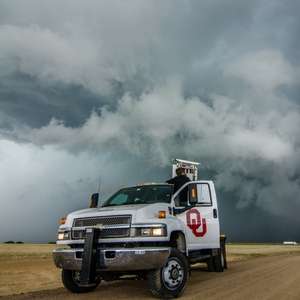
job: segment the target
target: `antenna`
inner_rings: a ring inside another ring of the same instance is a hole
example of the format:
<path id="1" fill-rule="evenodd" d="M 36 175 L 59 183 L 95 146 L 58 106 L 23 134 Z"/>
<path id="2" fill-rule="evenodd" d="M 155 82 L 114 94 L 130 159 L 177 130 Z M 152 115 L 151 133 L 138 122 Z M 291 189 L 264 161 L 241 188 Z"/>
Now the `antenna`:
<path id="1" fill-rule="evenodd" d="M 99 175 L 98 184 L 98 191 L 97 191 L 100 196 L 101 182 L 102 184 L 101 179 L 101 175 Z"/>

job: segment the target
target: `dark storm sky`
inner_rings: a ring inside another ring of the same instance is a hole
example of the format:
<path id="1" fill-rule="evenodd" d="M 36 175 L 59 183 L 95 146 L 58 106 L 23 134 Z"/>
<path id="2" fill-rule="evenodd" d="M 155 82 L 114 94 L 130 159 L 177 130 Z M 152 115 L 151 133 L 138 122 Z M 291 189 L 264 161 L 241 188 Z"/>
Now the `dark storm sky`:
<path id="1" fill-rule="evenodd" d="M 170 176 L 170 160 L 175 157 L 202 162 L 201 178 L 214 179 L 218 192 L 222 230 L 234 241 L 263 241 L 300 240 L 300 63 L 300 30 L 300 1 L 242 1 L 238 0 L 218 1 L 23 1 L 1 0 L 0 6 L 0 241 L 8 240 L 45 241 L 54 240 L 58 218 L 68 212 L 86 206 L 89 194 L 97 189 L 97 183 L 101 175 L 103 195 L 110 194 L 122 185 L 164 180 Z"/>

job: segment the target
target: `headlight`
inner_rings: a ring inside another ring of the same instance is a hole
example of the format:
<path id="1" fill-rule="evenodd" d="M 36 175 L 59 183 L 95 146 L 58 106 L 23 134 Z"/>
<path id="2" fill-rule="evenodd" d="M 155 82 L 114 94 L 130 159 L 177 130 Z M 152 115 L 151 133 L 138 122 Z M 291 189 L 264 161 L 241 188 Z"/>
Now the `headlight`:
<path id="1" fill-rule="evenodd" d="M 165 225 L 158 226 L 140 227 L 135 227 L 131 228 L 131 236 L 135 236 L 135 237 L 139 236 L 146 237 L 158 237 L 167 236 L 167 229 Z"/>
<path id="2" fill-rule="evenodd" d="M 153 228 L 152 231 L 152 235 L 155 236 L 163 236 L 165 235 L 165 231 L 164 228 L 160 227 L 162 228 Z"/>
<path id="3" fill-rule="evenodd" d="M 62 232 L 58 232 L 58 240 L 66 240 L 70 239 L 70 232 L 68 231 L 64 231 Z"/>

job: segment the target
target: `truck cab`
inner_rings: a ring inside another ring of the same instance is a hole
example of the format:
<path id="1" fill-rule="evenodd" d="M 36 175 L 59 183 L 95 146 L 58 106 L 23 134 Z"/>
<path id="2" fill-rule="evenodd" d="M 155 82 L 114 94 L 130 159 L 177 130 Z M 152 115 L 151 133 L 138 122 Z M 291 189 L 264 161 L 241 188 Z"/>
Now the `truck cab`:
<path id="1" fill-rule="evenodd" d="M 110 197 L 98 208 L 97 203 L 97 198 L 94 194 L 91 208 L 71 213 L 63 220 L 58 231 L 57 249 L 52 253 L 56 266 L 62 269 L 62 280 L 65 287 L 72 292 L 88 292 L 97 287 L 101 280 L 116 280 L 126 276 L 147 280 L 149 288 L 153 295 L 159 297 L 178 297 L 184 291 L 189 275 L 190 265 L 199 262 L 206 262 L 210 271 L 222 272 L 226 266 L 226 260 L 224 239 L 220 239 L 220 231 L 216 192 L 212 181 L 198 180 L 197 175 L 197 169 L 198 163 L 180 160 L 173 160 L 173 173 L 177 166 L 186 168 L 186 175 L 192 179 L 174 193 L 173 185 L 164 183 L 150 183 L 129 187 L 122 188 Z M 183 190 L 187 192 L 187 202 L 183 204 L 179 200 L 179 195 Z"/>

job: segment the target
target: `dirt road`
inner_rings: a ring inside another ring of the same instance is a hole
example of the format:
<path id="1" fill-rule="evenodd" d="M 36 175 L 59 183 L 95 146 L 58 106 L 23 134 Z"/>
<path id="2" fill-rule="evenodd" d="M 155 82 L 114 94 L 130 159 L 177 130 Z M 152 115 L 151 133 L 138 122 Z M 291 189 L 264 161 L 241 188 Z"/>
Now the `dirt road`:
<path id="1" fill-rule="evenodd" d="M 209 273 L 203 268 L 196 268 L 192 271 L 192 275 L 182 299 L 205 299 L 209 300 L 222 299 L 231 299 L 229 300 L 241 299 L 245 300 L 250 299 L 300 299 L 300 254 L 278 255 L 231 262 L 227 271 L 223 273 Z M 120 281 L 122 282 L 105 283 L 99 286 L 96 291 L 89 294 L 79 295 L 74 295 L 61 288 L 13 296 L 4 297 L 0 299 L 20 300 L 39 299 L 54 299 L 58 300 L 81 299 L 153 299 L 146 288 L 146 283 L 141 281 Z"/>

